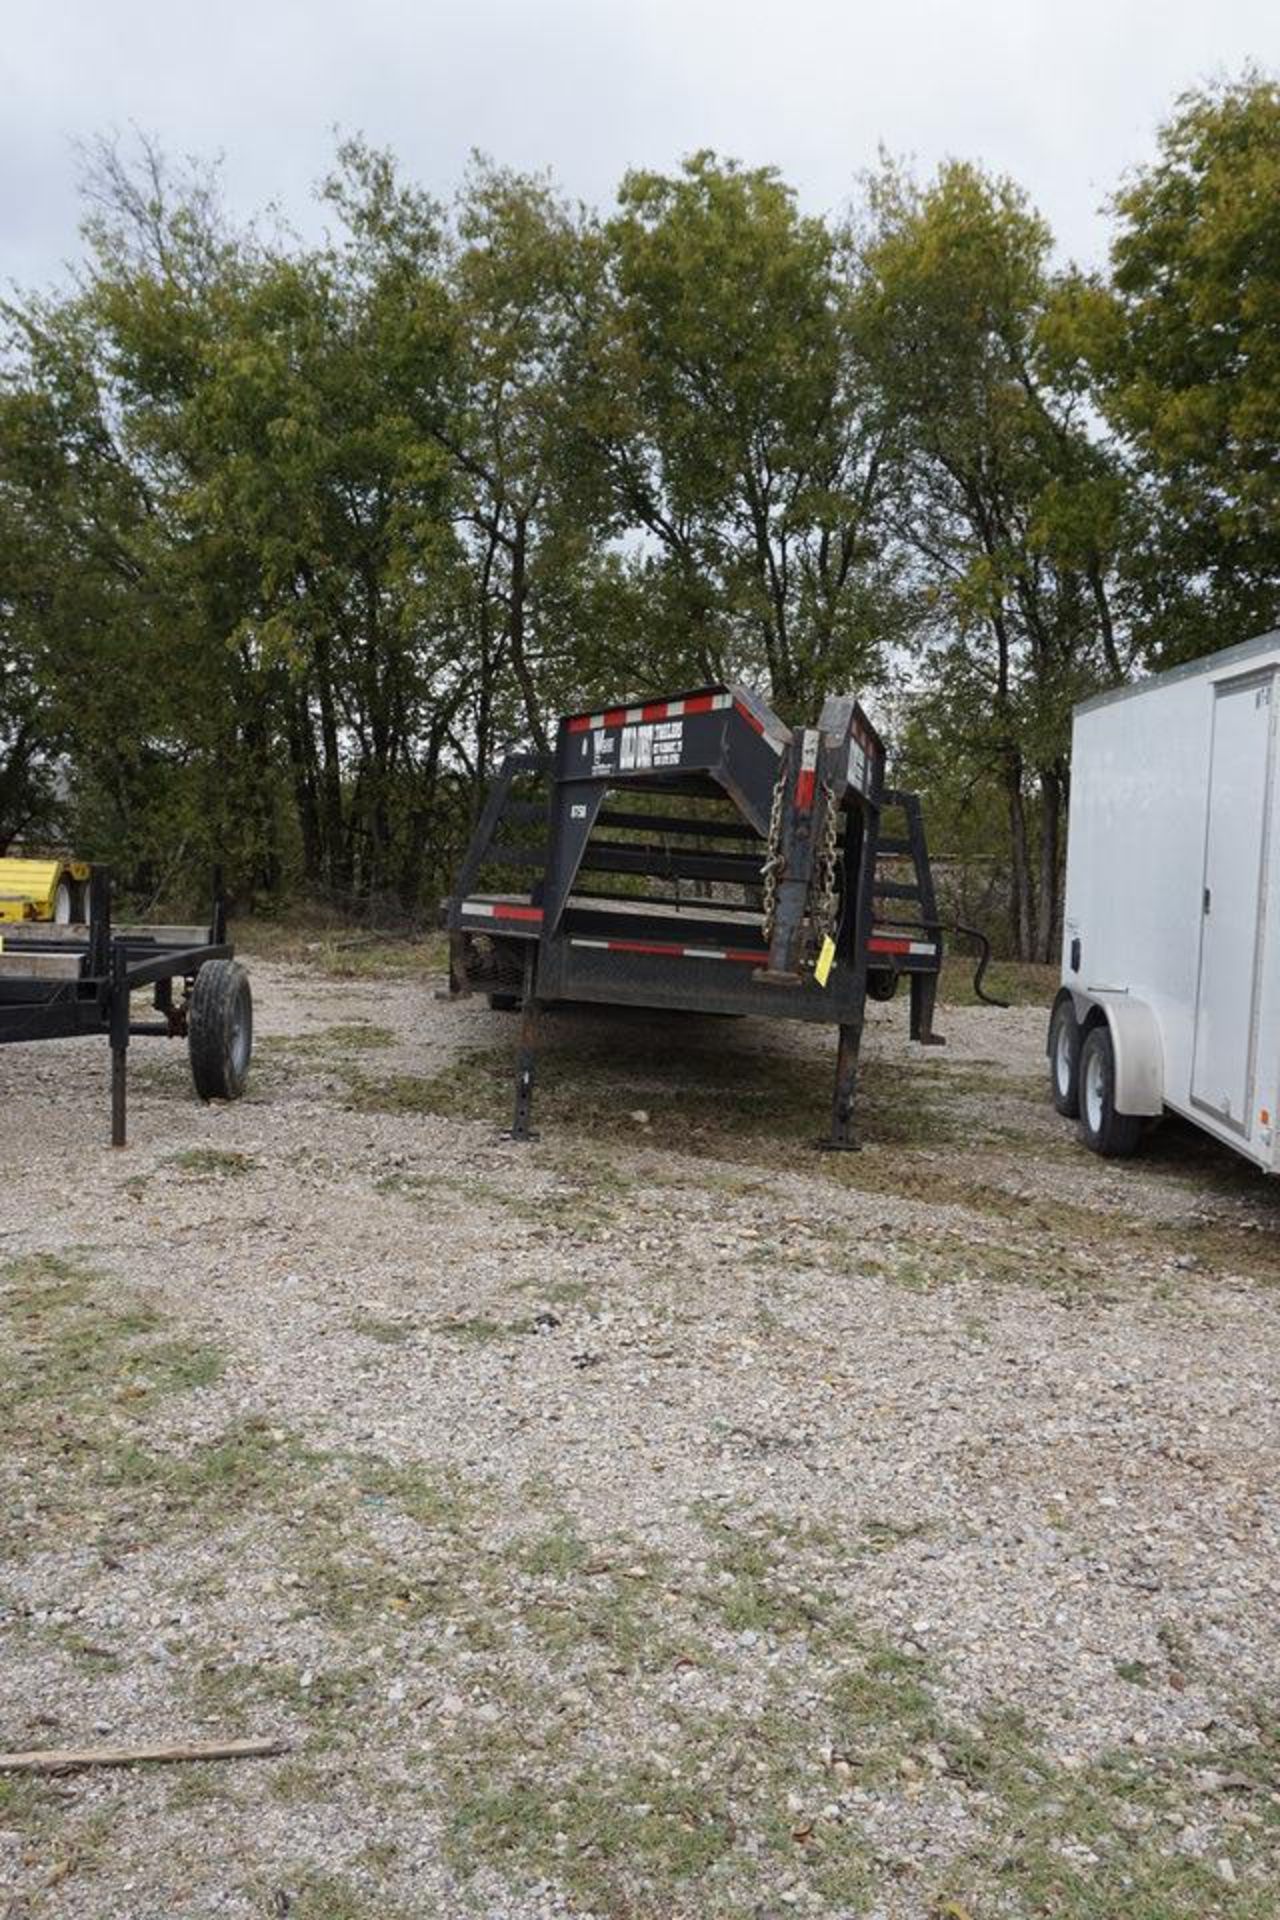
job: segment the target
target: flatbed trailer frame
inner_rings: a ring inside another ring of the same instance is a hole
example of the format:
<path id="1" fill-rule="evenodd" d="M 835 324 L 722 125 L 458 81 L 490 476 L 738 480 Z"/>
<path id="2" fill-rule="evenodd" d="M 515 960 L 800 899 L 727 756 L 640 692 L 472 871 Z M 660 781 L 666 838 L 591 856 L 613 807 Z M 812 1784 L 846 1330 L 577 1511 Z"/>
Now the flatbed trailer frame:
<path id="1" fill-rule="evenodd" d="M 512 1138 L 530 1139 L 539 1010 L 546 1005 L 583 1002 L 833 1023 L 839 1035 L 828 1147 L 851 1150 L 857 1065 L 867 996 L 889 999 L 902 976 L 910 983 L 910 1036 L 923 1044 L 942 1044 L 932 1029 L 943 944 L 918 799 L 884 786 L 884 743 L 853 697 L 828 698 L 817 726 L 789 729 L 750 688 L 721 685 L 560 719 L 552 752 L 510 754 L 492 782 L 442 920 L 450 935 L 450 996 L 487 991 L 493 1003 L 522 1011 Z M 899 835 L 882 833 L 882 820 L 894 808 L 903 816 Z M 510 883 L 532 869 L 532 884 Z"/>
<path id="2" fill-rule="evenodd" d="M 215 963 L 233 963 L 235 951 L 227 936 L 225 901 L 217 877 L 208 926 L 112 926 L 112 885 L 107 869 L 95 865 L 89 877 L 89 922 L 69 925 L 32 921 L 0 928 L 0 1046 L 98 1033 L 107 1036 L 111 1051 L 111 1145 L 122 1149 L 127 1141 L 127 1059 L 130 1040 L 136 1037 L 189 1037 L 191 1012 L 202 974 Z M 201 1025 L 202 1059 L 192 1046 L 192 1063 L 198 1091 L 205 1097 L 235 1097 L 242 1088 L 252 1044 L 251 1010 L 247 1032 L 231 1029 L 237 1016 L 243 1029 L 247 982 L 239 966 L 217 983 L 230 989 L 235 1003 L 226 1035 L 210 1032 L 210 1021 L 224 1018 L 221 1007 L 211 1009 Z M 132 995 L 151 986 L 155 1019 L 137 1020 L 132 1013 Z M 241 1084 L 234 1087 L 219 1070 L 218 1052 L 224 1040 L 228 1064 Z M 175 981 L 184 989 L 175 997 Z"/>

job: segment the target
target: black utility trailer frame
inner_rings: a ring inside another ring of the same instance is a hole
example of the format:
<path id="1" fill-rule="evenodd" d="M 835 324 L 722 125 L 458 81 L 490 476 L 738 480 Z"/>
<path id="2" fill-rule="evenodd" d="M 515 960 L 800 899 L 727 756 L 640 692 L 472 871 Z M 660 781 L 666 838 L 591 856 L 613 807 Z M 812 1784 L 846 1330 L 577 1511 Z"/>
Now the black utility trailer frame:
<path id="1" fill-rule="evenodd" d="M 828 698 L 817 726 L 791 729 L 745 686 L 719 685 L 560 719 L 553 752 L 510 754 L 493 781 L 442 919 L 450 934 L 450 995 L 487 991 L 493 1004 L 522 1010 L 512 1137 L 530 1138 L 538 1009 L 554 1003 L 591 1002 L 727 1015 L 746 1014 L 835 1024 L 839 1033 L 829 1147 L 854 1148 L 854 1092 L 867 994 L 887 1000 L 903 975 L 910 981 L 910 1035 L 930 1045 L 943 945 L 918 799 L 884 787 L 884 743 L 853 697 Z M 901 832 L 882 836 L 881 819 L 896 809 Z"/>
<path id="2" fill-rule="evenodd" d="M 105 1033 L 111 1048 L 111 1146 L 126 1146 L 126 1071 L 129 1042 L 134 1037 L 186 1037 L 191 999 L 202 970 L 214 962 L 231 962 L 235 951 L 227 936 L 225 904 L 217 877 L 208 927 L 112 927 L 111 877 L 104 867 L 94 867 L 89 882 L 89 923 L 71 926 L 34 922 L 0 926 L 0 1045 Z M 132 1018 L 132 995 L 150 986 L 156 1018 L 142 1021 Z M 175 997 L 175 981 L 184 987 L 180 998 Z"/>

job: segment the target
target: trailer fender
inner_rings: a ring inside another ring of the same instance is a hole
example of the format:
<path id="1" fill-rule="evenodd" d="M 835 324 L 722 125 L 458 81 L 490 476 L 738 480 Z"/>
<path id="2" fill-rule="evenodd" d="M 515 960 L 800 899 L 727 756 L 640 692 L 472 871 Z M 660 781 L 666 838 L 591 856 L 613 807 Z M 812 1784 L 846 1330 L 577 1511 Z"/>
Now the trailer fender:
<path id="1" fill-rule="evenodd" d="M 1109 1026 L 1115 1063 L 1115 1108 L 1118 1113 L 1147 1116 L 1158 1115 L 1163 1111 L 1163 1049 L 1158 1023 L 1148 1004 L 1126 993 L 1071 989 L 1082 1034 L 1104 1018 Z"/>

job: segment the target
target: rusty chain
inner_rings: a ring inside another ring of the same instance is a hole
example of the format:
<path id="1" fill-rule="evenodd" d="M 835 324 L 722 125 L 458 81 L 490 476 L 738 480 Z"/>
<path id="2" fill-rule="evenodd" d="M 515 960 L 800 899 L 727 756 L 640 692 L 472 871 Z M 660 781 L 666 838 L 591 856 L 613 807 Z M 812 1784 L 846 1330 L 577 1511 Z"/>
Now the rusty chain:
<path id="1" fill-rule="evenodd" d="M 764 943 L 767 947 L 772 943 L 777 904 L 777 882 L 785 863 L 781 851 L 782 824 L 786 789 L 785 762 L 773 790 L 765 859 L 762 863 L 763 910 L 762 929 Z"/>

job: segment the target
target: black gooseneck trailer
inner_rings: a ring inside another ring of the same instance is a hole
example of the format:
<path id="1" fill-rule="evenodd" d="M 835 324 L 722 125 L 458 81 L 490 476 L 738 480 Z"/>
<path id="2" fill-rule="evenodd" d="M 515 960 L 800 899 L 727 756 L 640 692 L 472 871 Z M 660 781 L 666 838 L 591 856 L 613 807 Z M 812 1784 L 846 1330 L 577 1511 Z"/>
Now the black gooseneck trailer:
<path id="1" fill-rule="evenodd" d="M 939 1044 L 932 1023 L 943 945 L 918 800 L 884 788 L 884 744 L 853 697 L 829 697 L 816 726 L 791 729 L 745 686 L 720 685 L 560 719 L 552 752 L 510 754 L 492 784 L 443 917 L 450 935 L 450 994 L 488 993 L 493 1004 L 522 1010 L 512 1136 L 530 1138 L 539 1008 L 554 1003 L 591 1002 L 728 1015 L 743 1014 L 834 1024 L 839 1034 L 829 1147 L 852 1149 L 856 1071 L 867 996 L 889 999 L 903 975 L 910 983 L 910 1034 L 923 1044 Z M 881 826 L 896 811 L 902 828 L 892 837 Z"/>
<path id="2" fill-rule="evenodd" d="M 0 928 L 0 1045 L 97 1033 L 108 1037 L 112 1056 L 111 1129 L 113 1147 L 126 1145 L 126 1067 L 130 1039 L 141 1036 L 186 1037 L 195 1090 L 204 1099 L 237 1099 L 246 1086 L 252 1049 L 252 1003 L 248 977 L 227 937 L 225 905 L 216 879 L 209 925 L 180 927 L 112 926 L 110 878 L 105 868 L 94 867 L 89 883 L 89 922 L 78 926 L 30 921 Z M 134 1019 L 133 994 L 151 988 L 154 1019 Z"/>

